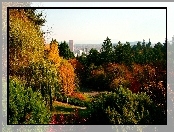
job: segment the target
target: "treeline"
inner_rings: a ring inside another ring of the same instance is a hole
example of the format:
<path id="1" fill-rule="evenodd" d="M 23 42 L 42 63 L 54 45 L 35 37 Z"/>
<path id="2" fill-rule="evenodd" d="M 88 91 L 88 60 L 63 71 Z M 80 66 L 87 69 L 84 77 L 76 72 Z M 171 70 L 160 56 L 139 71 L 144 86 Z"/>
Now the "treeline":
<path id="1" fill-rule="evenodd" d="M 126 66 L 130 66 L 133 64 L 141 64 L 141 65 L 145 64 L 157 66 L 162 65 L 163 67 L 161 68 L 165 69 L 166 67 L 167 49 L 167 45 L 165 41 L 162 45 L 159 41 L 154 47 L 151 46 L 151 42 L 145 43 L 145 41 L 141 42 L 138 42 L 137 45 L 135 45 L 131 46 L 129 42 L 127 42 L 124 44 L 123 44 L 119 41 L 117 45 L 115 46 L 112 45 L 111 41 L 112 40 L 107 37 L 106 40 L 104 40 L 101 50 L 101 52 L 99 52 L 95 49 L 91 49 L 89 52 L 89 55 L 84 55 L 78 58 L 79 62 L 80 61 L 87 66 L 90 66 L 92 63 L 97 66 L 101 65 L 105 63 L 112 63 L 125 64 Z"/>
<path id="2" fill-rule="evenodd" d="M 129 71 L 133 72 L 133 69 L 135 69 L 139 67 L 139 71 L 141 68 L 141 72 L 146 70 L 149 72 L 154 70 L 154 76 L 155 74 L 154 80 L 159 81 L 163 81 L 165 87 L 167 83 L 166 79 L 167 61 L 167 46 L 166 41 L 162 44 L 159 42 L 152 47 L 151 42 L 145 43 L 145 41 L 141 42 L 139 42 L 135 45 L 131 46 L 129 42 L 127 42 L 123 44 L 119 41 L 117 45 L 113 46 L 111 41 L 112 40 L 107 37 L 104 41 L 101 50 L 100 48 L 100 52 L 93 48 L 90 50 L 88 55 L 84 54 L 75 58 L 70 51 L 68 45 L 65 41 L 58 46 L 62 49 L 58 48 L 63 52 L 59 55 L 67 59 L 71 62 L 76 63 L 74 62 L 78 63 L 78 66 L 74 68 L 76 72 L 79 76 L 79 80 L 81 77 L 81 84 L 84 85 L 86 84 L 88 86 L 89 82 L 86 79 L 92 77 L 91 73 L 92 71 L 97 69 L 101 71 L 102 71 L 102 69 L 106 72 L 107 72 L 107 68 L 112 67 L 114 67 L 115 64 L 126 67 Z M 105 85 L 101 85 L 103 81 L 101 79 L 98 83 L 94 82 L 89 84 L 94 84 L 92 83 L 99 84 L 100 81 L 100 85 L 104 88 Z M 150 80 L 143 80 L 147 82 Z M 150 76 L 150 72 L 149 75 L 147 76 Z M 146 82 L 141 82 L 144 83 Z"/>
<path id="3" fill-rule="evenodd" d="M 76 58 L 79 63 L 81 64 L 81 69 L 83 66 L 83 70 L 81 70 L 82 74 L 81 79 L 84 85 L 88 86 L 88 84 L 93 84 L 94 82 L 96 85 L 92 86 L 93 87 L 98 88 L 97 84 L 99 85 L 101 84 L 101 87 L 108 87 L 108 85 L 105 85 L 101 83 L 103 83 L 108 84 L 110 80 L 110 83 L 113 77 L 114 79 L 113 73 L 121 74 L 121 72 L 125 73 L 128 70 L 127 75 L 123 73 L 121 77 L 124 81 L 123 77 L 124 78 L 131 80 L 128 78 L 133 78 L 137 73 L 137 79 L 140 80 L 142 86 L 144 82 L 145 83 L 150 83 L 153 79 L 156 83 L 162 80 L 165 87 L 167 83 L 166 79 L 167 61 L 167 46 L 165 41 L 162 45 L 159 41 L 154 47 L 151 46 L 151 42 L 145 43 L 145 41 L 143 41 L 143 43 L 138 42 L 137 45 L 135 45 L 131 46 L 129 42 L 126 42 L 126 44 L 123 44 L 119 41 L 117 45 L 115 46 L 112 45 L 111 40 L 107 37 L 104 41 L 101 49 L 100 51 L 102 52 L 98 52 L 95 48 L 90 50 L 88 55 L 82 54 L 82 56 Z M 102 79 L 95 83 L 94 79 L 91 83 L 87 80 L 96 74 L 92 74 L 93 71 L 103 74 L 98 78 Z M 104 81 L 107 75 L 109 74 L 108 71 L 111 71 L 111 76 L 106 79 L 106 82 Z M 141 78 L 144 78 L 144 80 L 141 80 Z M 109 68 L 111 69 L 113 70 L 109 70 Z"/>

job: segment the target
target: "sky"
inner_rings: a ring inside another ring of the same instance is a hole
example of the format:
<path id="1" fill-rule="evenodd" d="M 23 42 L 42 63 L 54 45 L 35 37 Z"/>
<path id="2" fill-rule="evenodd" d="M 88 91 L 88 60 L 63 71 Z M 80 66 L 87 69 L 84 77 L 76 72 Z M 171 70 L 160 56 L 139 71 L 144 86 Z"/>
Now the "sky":
<path id="1" fill-rule="evenodd" d="M 154 43 L 160 42 L 163 43 L 166 37 L 166 9 L 46 9 L 42 9 L 43 13 L 46 17 L 46 22 L 44 27 L 42 27 L 43 31 L 47 31 L 48 30 L 52 32 L 45 37 L 48 43 L 50 42 L 52 38 L 56 39 L 58 42 L 62 41 L 66 41 L 73 40 L 75 44 L 101 44 L 105 40 L 107 36 L 111 39 L 112 43 L 118 43 L 118 41 L 125 43 L 126 41 L 130 42 L 139 41 L 143 41 L 143 38 L 147 43 L 150 37 L 151 42 Z M 112 5 L 108 1 L 108 5 L 100 2 L 100 4 L 96 3 L 82 3 L 78 2 L 69 3 L 71 2 L 66 3 L 60 2 L 44 2 L 40 3 L 34 3 L 33 6 L 52 7 L 61 7 L 61 6 L 65 7 L 82 6 L 92 7 L 98 6 L 100 7 L 105 6 L 109 7 L 110 6 L 114 7 L 114 2 Z M 166 5 L 161 3 L 160 5 L 154 4 L 158 7 L 159 6 L 168 7 L 168 13 L 167 17 L 171 19 L 168 19 L 168 25 L 172 25 L 172 29 L 173 27 L 174 19 L 171 13 L 174 9 L 172 8 L 171 4 Z M 171 40 L 172 36 L 174 35 L 173 30 L 168 29 L 168 40 Z M 120 3 L 120 7 L 127 7 L 135 6 L 135 4 L 130 3 L 126 5 L 126 4 Z M 153 6 L 153 3 L 151 4 L 146 3 L 146 7 Z M 136 1 L 138 7 L 143 4 L 138 4 Z M 118 4 L 115 7 L 119 7 Z"/>

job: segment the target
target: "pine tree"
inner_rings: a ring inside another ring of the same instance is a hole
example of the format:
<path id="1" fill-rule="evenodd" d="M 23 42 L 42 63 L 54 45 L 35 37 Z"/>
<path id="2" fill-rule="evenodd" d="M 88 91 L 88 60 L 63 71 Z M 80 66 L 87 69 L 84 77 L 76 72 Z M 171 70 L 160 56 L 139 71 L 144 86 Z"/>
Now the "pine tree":
<path id="1" fill-rule="evenodd" d="M 105 63 L 111 62 L 113 60 L 112 57 L 112 47 L 111 38 L 110 40 L 108 36 L 105 41 L 104 39 L 104 41 L 101 49 L 101 57 L 100 57 L 102 62 Z"/>

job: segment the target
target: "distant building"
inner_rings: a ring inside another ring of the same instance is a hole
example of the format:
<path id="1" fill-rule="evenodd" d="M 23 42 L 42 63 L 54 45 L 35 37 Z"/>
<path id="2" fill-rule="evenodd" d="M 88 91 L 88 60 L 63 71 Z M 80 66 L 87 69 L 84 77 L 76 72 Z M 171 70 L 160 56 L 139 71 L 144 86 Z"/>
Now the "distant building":
<path id="1" fill-rule="evenodd" d="M 73 40 L 69 40 L 69 47 L 72 53 L 73 51 L 74 53 L 74 47 Z"/>
<path id="2" fill-rule="evenodd" d="M 80 56 L 83 54 L 87 54 L 86 55 L 89 53 L 85 52 L 84 48 L 83 50 L 78 50 L 74 51 L 74 53 L 75 57 Z"/>
<path id="3" fill-rule="evenodd" d="M 88 52 L 88 48 L 85 48 L 84 51 L 86 54 Z"/>

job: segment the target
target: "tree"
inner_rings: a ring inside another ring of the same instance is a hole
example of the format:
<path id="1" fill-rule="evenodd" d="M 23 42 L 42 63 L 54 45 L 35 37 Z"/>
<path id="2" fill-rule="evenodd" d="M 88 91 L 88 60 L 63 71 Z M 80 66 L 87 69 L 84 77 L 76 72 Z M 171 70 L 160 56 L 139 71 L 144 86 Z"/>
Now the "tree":
<path id="1" fill-rule="evenodd" d="M 100 64 L 99 61 L 100 57 L 99 59 L 100 55 L 99 57 L 99 52 L 95 49 L 92 48 L 89 52 L 89 55 L 87 56 L 88 66 L 93 63 L 97 66 L 101 65 Z"/>
<path id="2" fill-rule="evenodd" d="M 28 8 L 24 9 L 24 11 L 26 14 L 26 15 L 28 18 L 29 19 L 33 22 L 35 23 L 33 24 L 40 26 L 44 26 L 44 24 L 46 21 L 47 20 L 43 18 L 43 16 L 42 12 L 40 13 L 36 13 L 36 9 L 26 9 Z"/>
<path id="3" fill-rule="evenodd" d="M 101 50 L 102 52 L 111 53 L 112 51 L 112 47 L 111 38 L 110 40 L 107 36 L 106 40 L 104 40 Z"/>
<path id="4" fill-rule="evenodd" d="M 52 39 L 51 43 L 48 46 L 45 51 L 46 53 L 46 57 L 49 61 L 50 59 L 54 65 L 55 65 L 59 76 L 58 75 L 58 79 L 60 83 L 61 91 L 59 92 L 62 92 L 66 94 L 71 94 L 75 88 L 75 75 L 73 66 L 65 59 L 63 59 L 63 58 L 59 56 L 59 50 L 58 45 L 59 45 L 57 41 Z"/>
<path id="5" fill-rule="evenodd" d="M 122 63 L 123 59 L 123 44 L 119 41 L 117 45 L 115 46 L 114 47 L 114 62 L 118 63 Z"/>
<path id="6" fill-rule="evenodd" d="M 67 43 L 66 42 L 66 41 L 62 42 L 61 42 L 58 47 L 59 49 L 59 55 L 64 58 L 66 59 L 70 59 L 74 58 L 74 56 L 73 52 L 71 52 Z"/>
<path id="7" fill-rule="evenodd" d="M 20 67 L 29 65 L 29 63 L 34 62 L 36 62 L 42 60 L 44 55 L 44 41 L 42 32 L 39 26 L 34 23 L 33 20 L 29 19 L 27 15 L 29 15 L 28 11 L 27 14 L 24 10 L 10 9 L 9 14 L 9 63 L 10 75 L 14 74 L 17 75 L 17 73 Z"/>
<path id="8" fill-rule="evenodd" d="M 112 47 L 111 38 L 110 40 L 108 36 L 105 41 L 104 39 L 104 41 L 101 49 L 101 60 L 106 63 L 109 62 L 111 62 L 113 60 L 112 57 Z"/>
<path id="9" fill-rule="evenodd" d="M 144 51 L 145 55 L 145 63 L 148 64 L 152 64 L 153 60 L 154 62 L 153 57 L 153 48 L 151 47 L 151 43 L 150 38 L 148 43 L 147 43 Z"/>
<path id="10" fill-rule="evenodd" d="M 163 57 L 163 54 L 164 56 L 162 49 L 163 51 L 163 46 L 159 41 L 156 45 L 155 43 L 154 49 L 153 47 L 154 55 L 155 62 L 157 65 L 162 61 Z"/>
<path id="11" fill-rule="evenodd" d="M 61 81 L 61 84 L 60 84 L 63 91 L 63 93 L 68 94 L 72 94 L 75 89 L 75 75 L 73 66 L 68 61 L 64 59 L 62 59 L 61 62 L 61 64 L 59 68 L 59 72 Z"/>
<path id="12" fill-rule="evenodd" d="M 131 54 L 131 47 L 129 42 L 125 42 L 127 43 L 123 45 L 123 62 L 125 65 L 130 66 L 132 63 L 132 59 L 133 61 Z"/>

